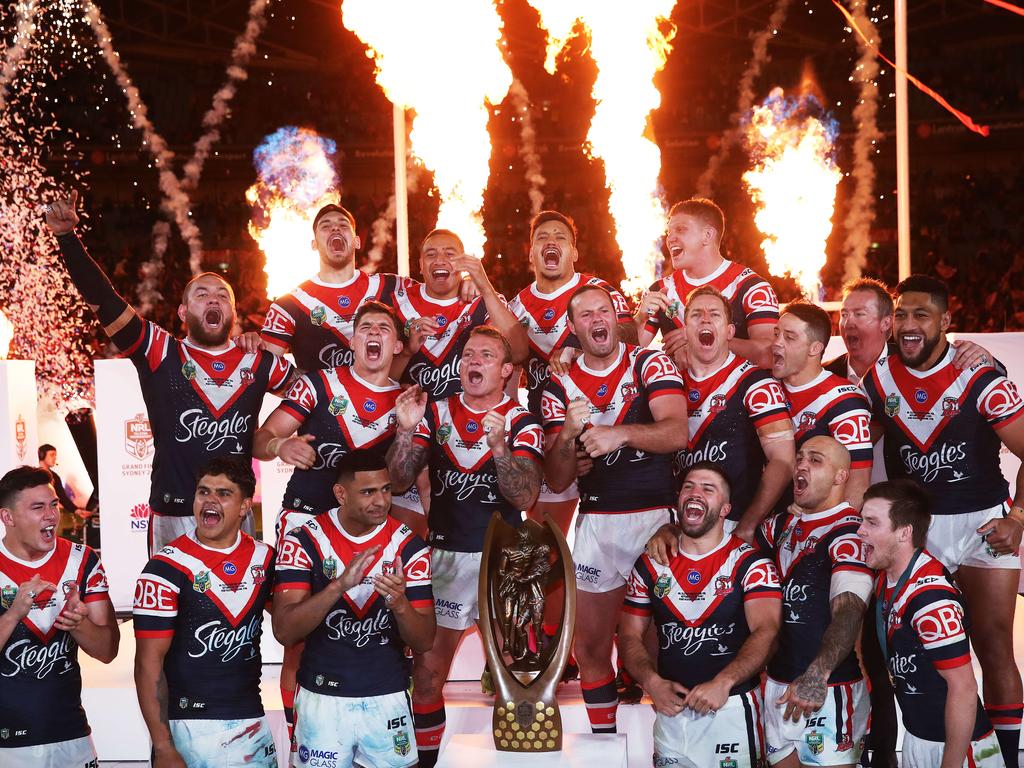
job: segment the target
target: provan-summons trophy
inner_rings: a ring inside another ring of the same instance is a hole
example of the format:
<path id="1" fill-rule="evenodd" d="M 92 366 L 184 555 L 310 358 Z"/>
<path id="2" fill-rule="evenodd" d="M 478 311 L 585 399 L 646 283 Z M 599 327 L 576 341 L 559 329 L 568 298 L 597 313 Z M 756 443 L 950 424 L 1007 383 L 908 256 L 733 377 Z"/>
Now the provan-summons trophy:
<path id="1" fill-rule="evenodd" d="M 482 612 L 482 641 L 496 693 L 492 724 L 496 750 L 513 752 L 549 752 L 561 750 L 563 729 L 555 693 L 569 658 L 576 612 L 576 587 L 573 561 L 562 533 L 546 514 L 543 525 L 530 519 L 517 529 L 504 522 L 498 514 L 494 514 L 486 533 L 480 569 L 479 602 Z M 560 583 L 565 584 L 562 623 L 555 637 L 546 640 L 543 629 L 546 595 Z"/>

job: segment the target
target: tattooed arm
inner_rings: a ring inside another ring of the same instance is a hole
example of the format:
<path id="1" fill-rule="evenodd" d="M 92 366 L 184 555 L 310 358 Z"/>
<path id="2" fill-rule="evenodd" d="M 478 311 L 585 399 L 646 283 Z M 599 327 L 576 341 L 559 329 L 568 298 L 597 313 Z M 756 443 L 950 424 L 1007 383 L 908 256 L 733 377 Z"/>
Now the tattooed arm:
<path id="1" fill-rule="evenodd" d="M 414 385 L 400 394 L 396 400 L 397 427 L 395 437 L 386 454 L 392 490 L 395 494 L 403 493 L 411 487 L 420 471 L 426 464 L 428 453 L 427 449 L 413 441 L 413 435 L 417 426 L 424 417 L 427 405 L 427 394 L 418 386 Z"/>
<path id="2" fill-rule="evenodd" d="M 497 470 L 499 488 L 503 496 L 519 510 L 528 510 L 533 506 L 538 496 L 541 484 L 542 474 L 540 466 L 532 460 L 524 457 L 515 457 L 510 454 L 501 456 L 495 455 L 494 459 Z"/>
<path id="3" fill-rule="evenodd" d="M 832 620 L 824 633 L 818 654 L 803 674 L 792 682 L 777 703 L 788 703 L 783 718 L 799 722 L 811 715 L 823 706 L 827 693 L 828 679 L 834 669 L 851 651 L 860 632 L 866 606 L 864 600 L 852 592 L 842 592 L 830 601 Z"/>
<path id="4" fill-rule="evenodd" d="M 169 726 L 168 711 L 168 688 L 163 666 L 164 658 L 172 642 L 172 636 L 151 638 L 138 637 L 137 642 L 134 675 L 140 709 L 149 732 L 153 748 L 153 767 L 185 768 L 185 763 L 175 748 Z"/>

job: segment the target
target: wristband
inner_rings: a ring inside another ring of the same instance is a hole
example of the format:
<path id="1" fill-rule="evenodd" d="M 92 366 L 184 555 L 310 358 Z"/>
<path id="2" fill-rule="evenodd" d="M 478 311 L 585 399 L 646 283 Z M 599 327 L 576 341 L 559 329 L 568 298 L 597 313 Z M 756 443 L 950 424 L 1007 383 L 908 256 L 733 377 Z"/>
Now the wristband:
<path id="1" fill-rule="evenodd" d="M 1006 516 L 1008 518 L 1024 526 L 1024 507 L 1014 506 L 1009 511 Z"/>
<path id="2" fill-rule="evenodd" d="M 279 452 L 280 446 L 284 439 L 285 438 L 275 437 L 268 441 L 267 445 L 267 449 L 270 454 L 275 457 L 279 457 Z"/>

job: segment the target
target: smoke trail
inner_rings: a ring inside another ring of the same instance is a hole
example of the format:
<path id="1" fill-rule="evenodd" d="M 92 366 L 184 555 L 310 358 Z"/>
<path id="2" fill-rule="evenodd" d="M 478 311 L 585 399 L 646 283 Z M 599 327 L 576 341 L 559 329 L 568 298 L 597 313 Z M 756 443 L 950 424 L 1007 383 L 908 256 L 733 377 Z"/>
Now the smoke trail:
<path id="1" fill-rule="evenodd" d="M 161 202 L 162 209 L 174 219 L 190 251 L 190 267 L 193 274 L 201 272 L 202 246 L 199 230 L 191 218 L 189 197 L 173 171 L 173 154 L 148 118 L 147 109 L 112 45 L 112 36 L 98 8 L 92 0 L 83 0 L 87 20 L 92 28 L 103 56 L 127 98 L 130 117 L 134 127 L 143 134 L 143 145 L 150 154 L 157 169 L 160 188 L 164 196 Z"/>
<path id="2" fill-rule="evenodd" d="M 874 196 L 875 169 L 872 157 L 881 134 L 877 126 L 878 92 L 877 82 L 880 66 L 873 47 L 857 35 L 859 55 L 852 77 L 859 85 L 858 101 L 852 112 L 857 129 L 852 151 L 854 188 L 845 222 L 846 234 L 844 241 L 844 281 L 859 278 L 866 263 L 867 252 L 870 246 L 870 229 L 875 217 Z M 877 29 L 869 17 L 866 0 L 848 0 L 851 12 L 858 26 L 874 45 L 879 41 Z"/>
<path id="3" fill-rule="evenodd" d="M 384 257 L 384 249 L 394 243 L 394 237 L 393 230 L 397 213 L 395 193 L 392 193 L 384 210 L 371 226 L 371 246 L 366 253 L 366 262 L 362 265 L 361 269 L 369 274 L 373 274 L 377 272 Z M 420 166 L 413 161 L 411 157 L 407 156 L 406 186 L 408 192 L 414 192 L 418 190 Z"/>
<path id="4" fill-rule="evenodd" d="M 18 3 L 15 10 L 16 16 L 16 23 L 15 34 L 11 44 L 4 51 L 2 68 L 0 66 L 0 112 L 5 109 L 9 83 L 14 77 L 28 47 L 35 30 L 35 18 L 39 10 L 37 0 L 27 0 Z"/>
<path id="5" fill-rule="evenodd" d="M 718 150 L 697 182 L 697 193 L 701 196 L 710 196 L 712 187 L 721 165 L 728 156 L 731 150 L 745 134 L 740 124 L 741 118 L 752 110 L 756 95 L 754 89 L 754 83 L 761 73 L 765 64 L 771 59 L 768 53 L 768 43 L 774 37 L 785 20 L 791 0 L 777 0 L 766 27 L 758 33 L 754 39 L 752 56 L 740 79 L 737 109 L 730 117 L 730 127 L 722 137 Z"/>
<path id="6" fill-rule="evenodd" d="M 520 144 L 519 153 L 525 164 L 525 177 L 529 185 L 528 192 L 531 203 L 531 213 L 535 215 L 542 210 L 544 199 L 543 188 L 547 182 L 543 175 L 541 159 L 536 147 L 536 133 L 533 125 L 528 93 L 519 78 L 514 78 L 509 91 L 513 106 L 519 119 L 520 135 Z"/>
<path id="7" fill-rule="evenodd" d="M 141 265 L 142 279 L 136 290 L 137 302 L 137 309 L 143 316 L 147 315 L 158 301 L 162 300 L 163 296 L 158 287 L 163 273 L 163 260 L 167 247 L 171 229 L 169 222 L 160 220 L 154 224 L 152 239 L 152 256 L 148 261 Z"/>

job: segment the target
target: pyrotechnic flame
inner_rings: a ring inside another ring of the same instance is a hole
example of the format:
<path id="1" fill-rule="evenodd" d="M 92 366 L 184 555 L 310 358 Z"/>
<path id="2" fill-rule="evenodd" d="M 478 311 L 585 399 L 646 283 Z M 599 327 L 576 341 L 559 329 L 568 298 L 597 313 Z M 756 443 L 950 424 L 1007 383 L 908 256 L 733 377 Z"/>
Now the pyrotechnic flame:
<path id="1" fill-rule="evenodd" d="M 10 345 L 13 339 L 14 331 L 13 325 L 8 319 L 2 310 L 0 310 L 0 359 L 6 359 L 8 354 Z"/>
<path id="2" fill-rule="evenodd" d="M 588 154 L 604 161 L 606 185 L 610 191 L 609 202 L 626 277 L 622 288 L 635 294 L 652 283 L 659 253 L 658 242 L 665 230 L 665 209 L 658 183 L 661 166 L 660 148 L 650 139 L 650 114 L 661 104 L 661 97 L 653 82 L 654 75 L 664 67 L 675 29 L 667 22 L 676 0 L 651 0 L 633 4 L 601 2 L 594 0 L 529 0 L 549 34 L 545 67 L 553 74 L 558 53 L 578 29 L 577 20 L 589 37 L 589 51 L 598 71 L 592 93 L 597 105 L 588 135 Z"/>
<path id="3" fill-rule="evenodd" d="M 265 255 L 265 271 L 268 277 L 267 296 L 272 299 L 286 292 L 317 273 L 319 266 L 318 253 L 307 245 L 313 240 L 312 221 L 317 211 L 326 204 L 338 202 L 339 194 L 337 174 L 331 156 L 336 152 L 336 144 L 307 128 L 284 127 L 265 138 L 253 153 L 258 179 L 246 192 L 246 198 L 253 207 L 253 215 L 247 229 Z"/>
<path id="4" fill-rule="evenodd" d="M 491 149 L 487 104 L 499 104 L 504 98 L 513 79 L 501 53 L 502 20 L 491 2 L 456 3 L 400 2 L 393 0 L 345 0 L 341 8 L 343 24 L 370 48 L 367 55 L 375 59 L 377 81 L 391 102 L 415 112 L 410 135 L 410 152 L 432 172 L 440 200 L 437 226 L 451 229 L 460 235 L 468 253 L 481 255 L 485 239 L 481 213 L 484 191 L 488 184 Z"/>
<path id="5" fill-rule="evenodd" d="M 749 119 L 746 141 L 753 167 L 742 176 L 752 200 L 758 208 L 753 222 L 765 237 L 761 244 L 770 273 L 777 276 L 788 275 L 794 278 L 807 298 L 819 299 L 820 273 L 826 262 L 826 241 L 831 231 L 837 186 L 842 175 L 835 163 L 834 156 L 838 124 L 822 107 L 814 96 L 787 97 L 776 87 L 761 106 L 755 107 Z"/>

